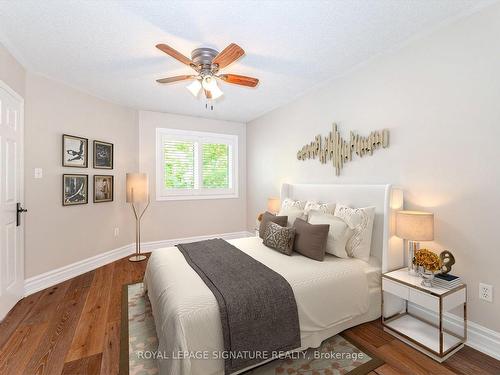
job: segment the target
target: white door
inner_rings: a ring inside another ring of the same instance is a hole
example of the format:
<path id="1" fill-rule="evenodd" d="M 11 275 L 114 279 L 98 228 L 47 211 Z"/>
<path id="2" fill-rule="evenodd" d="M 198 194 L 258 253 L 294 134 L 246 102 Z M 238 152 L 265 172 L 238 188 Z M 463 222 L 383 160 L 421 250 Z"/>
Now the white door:
<path id="1" fill-rule="evenodd" d="M 22 207 L 23 201 L 23 133 L 23 100 L 0 80 L 0 226 L 0 320 L 4 318 L 8 311 L 23 297 L 24 291 L 24 230 L 23 217 L 18 221 L 17 205 Z"/>

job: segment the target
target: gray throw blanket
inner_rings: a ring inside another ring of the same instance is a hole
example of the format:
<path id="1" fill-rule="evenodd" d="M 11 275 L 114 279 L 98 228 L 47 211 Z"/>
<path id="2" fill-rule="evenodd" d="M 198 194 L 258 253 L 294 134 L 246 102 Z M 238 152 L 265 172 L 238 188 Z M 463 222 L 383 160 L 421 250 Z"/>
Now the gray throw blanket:
<path id="1" fill-rule="evenodd" d="M 192 243 L 177 245 L 188 263 L 198 274 L 216 297 L 219 307 L 221 319 L 225 354 L 225 373 L 228 374 L 260 362 L 272 356 L 274 352 L 283 352 L 298 348 L 301 344 L 298 314 L 295 298 L 290 285 L 282 276 L 222 239 L 214 239 Z"/>

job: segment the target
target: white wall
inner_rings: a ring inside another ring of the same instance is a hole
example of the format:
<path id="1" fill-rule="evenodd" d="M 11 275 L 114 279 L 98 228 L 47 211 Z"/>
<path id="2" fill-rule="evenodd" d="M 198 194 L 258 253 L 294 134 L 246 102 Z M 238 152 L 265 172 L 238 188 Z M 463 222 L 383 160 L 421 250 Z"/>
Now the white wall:
<path id="1" fill-rule="evenodd" d="M 246 230 L 246 133 L 245 124 L 225 121 L 205 119 L 194 117 L 155 112 L 139 111 L 140 165 L 141 171 L 149 174 L 150 180 L 151 205 L 144 217 L 142 228 L 142 240 L 151 241 L 211 234 L 219 234 Z M 238 135 L 239 143 L 239 198 L 172 201 L 156 201 L 155 173 L 156 137 L 156 130 L 159 127 Z"/>
<path id="2" fill-rule="evenodd" d="M 247 226 L 250 230 L 258 213 L 265 209 L 266 197 L 278 195 L 281 182 L 312 183 L 392 183 L 402 185 L 406 191 L 406 207 L 435 212 L 435 243 L 424 244 L 436 249 L 449 248 L 455 255 L 457 263 L 452 272 L 463 277 L 468 284 L 469 319 L 496 331 L 500 331 L 500 244 L 497 227 L 500 208 L 500 150 L 498 143 L 500 136 L 500 42 L 500 6 L 496 6 L 448 26 L 397 51 L 378 58 L 354 72 L 302 97 L 296 101 L 249 123 L 247 129 L 247 174 L 248 188 Z M 391 129 L 391 145 L 389 149 L 377 150 L 374 154 L 347 164 L 338 178 L 332 165 L 321 165 L 317 160 L 296 161 L 296 150 L 319 134 L 325 135 L 330 131 L 332 122 L 336 122 L 347 138 L 351 129 L 367 135 L 371 130 L 386 128 Z M 478 285 L 479 281 L 495 285 L 494 304 L 478 300 Z"/>
<path id="3" fill-rule="evenodd" d="M 28 278 L 134 242 L 134 223 L 132 214 L 125 200 L 125 172 L 138 169 L 137 111 L 119 106 L 88 95 L 65 85 L 29 72 L 26 81 L 25 114 L 25 204 L 29 211 L 26 216 L 25 245 L 25 276 Z M 89 138 L 89 168 L 63 168 L 61 162 L 61 146 L 63 133 Z M 89 175 L 89 201 L 87 205 L 70 206 L 62 207 L 62 173 L 77 173 Z M 95 139 L 114 143 L 114 170 L 92 169 L 92 141 Z M 93 193 L 93 177 L 96 174 L 114 175 L 114 202 L 92 203 Z M 43 168 L 43 179 L 34 179 L 33 172 L 36 167 Z M 114 237 L 114 227 L 120 227 L 120 236 Z"/>
<path id="4" fill-rule="evenodd" d="M 0 46 L 0 79 L 5 83 L 13 90 L 17 92 L 20 96 L 24 97 L 25 93 L 25 78 L 26 72 L 24 68 L 9 52 L 1 43 Z"/>

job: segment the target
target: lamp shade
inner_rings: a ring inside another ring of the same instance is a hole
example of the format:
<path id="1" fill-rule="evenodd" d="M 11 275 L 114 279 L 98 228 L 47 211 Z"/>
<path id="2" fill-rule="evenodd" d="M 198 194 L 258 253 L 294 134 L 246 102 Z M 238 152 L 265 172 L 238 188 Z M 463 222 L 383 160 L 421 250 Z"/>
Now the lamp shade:
<path id="1" fill-rule="evenodd" d="M 396 235 L 401 238 L 414 241 L 432 241 L 434 238 L 434 214 L 429 212 L 409 211 L 398 211 L 396 218 Z"/>
<path id="2" fill-rule="evenodd" d="M 126 203 L 138 203 L 147 202 L 149 198 L 149 192 L 148 175 L 144 173 L 126 173 Z"/>
<path id="3" fill-rule="evenodd" d="M 202 87 L 202 86 L 199 80 L 196 79 L 190 84 L 186 87 L 192 94 L 193 96 L 197 97 Z"/>
<path id="4" fill-rule="evenodd" d="M 267 206 L 267 210 L 272 213 L 278 213 L 278 212 L 280 208 L 280 199 L 278 198 L 270 197 L 272 198 L 268 198 Z"/>
<path id="5" fill-rule="evenodd" d="M 223 95 L 223 93 L 219 88 L 218 86 L 215 78 L 211 76 L 208 76 L 203 79 L 202 84 L 203 88 L 211 93 L 211 98 L 215 100 L 216 99 Z"/>

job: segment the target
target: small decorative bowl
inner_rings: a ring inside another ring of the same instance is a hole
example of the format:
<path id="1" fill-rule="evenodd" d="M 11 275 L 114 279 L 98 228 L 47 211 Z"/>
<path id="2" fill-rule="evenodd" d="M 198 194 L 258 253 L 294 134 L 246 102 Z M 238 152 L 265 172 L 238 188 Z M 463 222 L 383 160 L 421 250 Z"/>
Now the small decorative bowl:
<path id="1" fill-rule="evenodd" d="M 423 279 L 421 283 L 422 286 L 427 287 L 432 287 L 433 285 L 433 281 L 435 274 L 439 273 L 439 270 L 438 272 L 434 272 L 429 270 L 424 270 L 422 274 Z"/>

